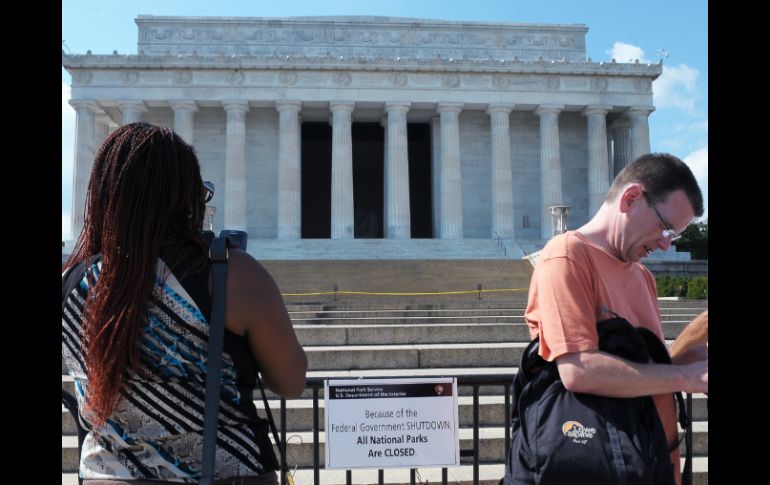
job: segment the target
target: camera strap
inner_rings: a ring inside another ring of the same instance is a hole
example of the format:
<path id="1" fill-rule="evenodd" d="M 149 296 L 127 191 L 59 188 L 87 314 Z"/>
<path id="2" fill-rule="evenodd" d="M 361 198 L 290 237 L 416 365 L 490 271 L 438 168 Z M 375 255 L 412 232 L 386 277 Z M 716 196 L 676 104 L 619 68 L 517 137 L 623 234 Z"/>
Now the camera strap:
<path id="1" fill-rule="evenodd" d="M 229 253 L 227 247 L 227 237 L 214 237 L 208 250 L 212 266 L 212 275 L 213 281 L 211 318 L 209 332 L 206 381 L 206 398 L 204 412 L 203 447 L 202 454 L 202 473 L 199 484 L 212 485 L 215 465 L 215 455 L 217 436 L 217 425 L 219 410 L 220 380 L 222 365 L 222 357 L 224 334 L 224 325 L 226 302 L 226 287 Z"/>
<path id="2" fill-rule="evenodd" d="M 222 361 L 226 299 L 226 288 L 229 254 L 227 247 L 231 239 L 227 236 L 213 237 L 212 233 L 209 255 L 212 263 L 212 306 L 209 336 L 206 382 L 206 399 L 204 411 L 204 420 L 202 464 L 202 473 L 199 484 L 206 485 L 213 484 L 219 406 L 220 380 Z M 258 376 L 257 381 L 261 390 L 267 418 L 277 446 L 281 455 L 281 468 L 289 485 L 294 485 L 293 478 L 286 464 L 286 444 L 279 439 L 275 424 L 262 385 L 261 380 Z"/>

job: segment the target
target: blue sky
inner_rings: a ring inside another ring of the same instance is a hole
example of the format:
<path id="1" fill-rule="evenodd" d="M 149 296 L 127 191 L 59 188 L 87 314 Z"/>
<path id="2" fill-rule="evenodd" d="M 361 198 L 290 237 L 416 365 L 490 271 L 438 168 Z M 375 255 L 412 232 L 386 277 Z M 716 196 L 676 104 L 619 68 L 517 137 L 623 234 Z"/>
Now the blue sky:
<path id="1" fill-rule="evenodd" d="M 279 1 L 249 0 L 62 0 L 62 48 L 66 53 L 83 54 L 89 49 L 95 54 L 110 54 L 115 50 L 122 54 L 136 54 L 137 29 L 134 19 L 139 15 L 238 16 L 259 16 L 374 15 L 433 19 L 500 22 L 584 24 L 589 28 L 586 38 L 587 56 L 596 61 L 608 61 L 614 57 L 619 63 L 639 58 L 641 62 L 664 62 L 663 74 L 653 84 L 655 110 L 649 118 L 652 151 L 672 152 L 689 164 L 703 189 L 708 217 L 708 0 L 648 0 L 641 2 L 626 0 L 373 0 L 283 0 Z M 70 77 L 62 67 L 62 239 L 70 239 L 69 226 L 74 145 L 74 112 L 68 104 Z"/>

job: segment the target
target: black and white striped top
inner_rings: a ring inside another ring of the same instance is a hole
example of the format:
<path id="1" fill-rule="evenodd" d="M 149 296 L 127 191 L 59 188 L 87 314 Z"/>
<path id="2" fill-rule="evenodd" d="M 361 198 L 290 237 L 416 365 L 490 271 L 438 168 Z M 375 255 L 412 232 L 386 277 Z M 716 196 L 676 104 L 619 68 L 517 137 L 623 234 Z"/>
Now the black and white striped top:
<path id="1" fill-rule="evenodd" d="M 83 444 L 79 469 L 81 478 L 157 479 L 183 483 L 197 483 L 201 470 L 202 434 L 210 302 L 207 270 L 185 278 L 184 286 L 159 258 L 152 301 L 147 310 L 147 324 L 142 337 L 141 360 L 146 372 L 140 374 L 129 369 L 124 378 L 127 385 L 112 415 L 96 434 L 87 417 L 79 412 L 81 424 L 89 431 Z M 215 478 L 254 476 L 278 469 L 278 464 L 268 437 L 266 421 L 258 417 L 251 396 L 257 373 L 257 366 L 245 338 L 225 331 Z M 81 411 L 88 386 L 88 374 L 85 368 L 82 347 L 82 314 L 89 285 L 88 274 L 92 275 L 91 284 L 99 277 L 102 262 L 98 257 L 92 264 L 82 263 L 63 276 L 62 286 L 74 287 L 67 294 L 62 313 L 62 356 L 69 373 L 74 377 L 79 410 Z"/>

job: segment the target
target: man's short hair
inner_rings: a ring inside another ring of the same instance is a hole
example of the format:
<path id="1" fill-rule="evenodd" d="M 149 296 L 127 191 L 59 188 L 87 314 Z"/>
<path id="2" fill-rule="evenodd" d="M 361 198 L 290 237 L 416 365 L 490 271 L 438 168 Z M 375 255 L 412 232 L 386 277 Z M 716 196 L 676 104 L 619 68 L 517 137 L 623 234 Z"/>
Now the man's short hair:
<path id="1" fill-rule="evenodd" d="M 617 176 L 613 182 L 605 199 L 608 202 L 614 201 L 619 195 L 623 188 L 630 183 L 639 183 L 644 186 L 644 190 L 652 203 L 663 203 L 671 193 L 677 190 L 683 190 L 689 201 L 696 217 L 701 217 L 704 211 L 702 193 L 692 172 L 688 166 L 678 158 L 670 154 L 664 153 L 650 153 L 641 156 L 625 167 Z"/>

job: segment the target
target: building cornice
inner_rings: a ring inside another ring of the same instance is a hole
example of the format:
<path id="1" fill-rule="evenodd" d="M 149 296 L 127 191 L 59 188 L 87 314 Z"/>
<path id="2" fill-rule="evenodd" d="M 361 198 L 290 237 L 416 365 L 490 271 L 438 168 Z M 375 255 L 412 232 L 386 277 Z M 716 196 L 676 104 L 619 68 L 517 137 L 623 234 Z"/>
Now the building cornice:
<path id="1" fill-rule="evenodd" d="M 434 72 L 472 73 L 530 74 L 573 75 L 640 77 L 655 80 L 662 72 L 662 64 L 602 62 L 587 61 L 583 62 L 562 61 L 485 60 L 438 58 L 432 60 L 392 58 L 336 58 L 331 57 L 313 58 L 298 56 L 280 56 L 260 57 L 245 55 L 234 55 L 204 56 L 189 54 L 155 56 L 147 55 L 71 55 L 62 53 L 62 65 L 68 70 L 104 70 L 121 69 L 144 70 L 246 70 L 261 71 L 266 70 L 361 71 Z"/>

